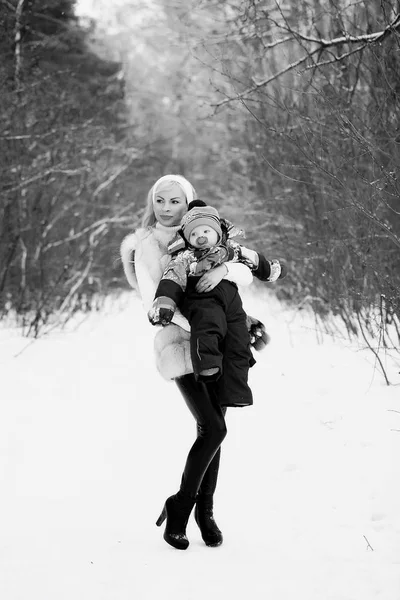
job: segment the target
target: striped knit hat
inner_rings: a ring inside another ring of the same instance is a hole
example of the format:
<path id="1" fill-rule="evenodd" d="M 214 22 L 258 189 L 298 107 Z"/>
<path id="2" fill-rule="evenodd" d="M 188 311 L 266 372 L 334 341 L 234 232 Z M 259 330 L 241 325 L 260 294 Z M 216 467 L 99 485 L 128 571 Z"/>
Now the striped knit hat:
<path id="1" fill-rule="evenodd" d="M 190 235 L 194 228 L 200 225 L 207 225 L 218 233 L 219 237 L 218 243 L 222 238 L 222 233 L 219 215 L 218 211 L 214 208 L 210 206 L 202 206 L 200 207 L 194 207 L 185 214 L 181 221 L 182 232 L 186 240 L 189 241 Z"/>

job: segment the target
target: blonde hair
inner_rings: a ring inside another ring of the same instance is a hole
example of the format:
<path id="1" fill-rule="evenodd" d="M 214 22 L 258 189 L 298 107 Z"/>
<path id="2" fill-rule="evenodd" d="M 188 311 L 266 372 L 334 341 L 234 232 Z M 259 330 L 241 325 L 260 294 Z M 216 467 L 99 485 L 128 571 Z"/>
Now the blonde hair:
<path id="1" fill-rule="evenodd" d="M 150 189 L 147 195 L 145 210 L 142 219 L 142 227 L 146 227 L 153 226 L 156 222 L 156 218 L 154 212 L 153 204 L 156 191 L 160 184 L 178 184 L 184 192 L 187 204 L 196 198 L 196 194 L 195 190 L 188 180 L 183 177 L 184 176 L 171 174 L 170 175 L 166 175 L 158 179 Z"/>

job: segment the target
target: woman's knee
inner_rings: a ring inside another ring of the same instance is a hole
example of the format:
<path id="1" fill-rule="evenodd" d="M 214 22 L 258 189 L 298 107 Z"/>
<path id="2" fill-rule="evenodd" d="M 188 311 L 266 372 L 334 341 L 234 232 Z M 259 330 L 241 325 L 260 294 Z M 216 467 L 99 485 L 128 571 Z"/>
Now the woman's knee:
<path id="1" fill-rule="evenodd" d="M 220 441 L 222 444 L 222 442 L 225 438 L 227 434 L 227 430 L 226 423 L 224 422 L 218 431 Z"/>
<path id="2" fill-rule="evenodd" d="M 201 423 L 197 422 L 198 435 L 203 438 L 212 441 L 216 445 L 220 445 L 225 438 L 227 434 L 227 429 L 226 424 L 224 418 L 213 421 L 206 421 Z"/>

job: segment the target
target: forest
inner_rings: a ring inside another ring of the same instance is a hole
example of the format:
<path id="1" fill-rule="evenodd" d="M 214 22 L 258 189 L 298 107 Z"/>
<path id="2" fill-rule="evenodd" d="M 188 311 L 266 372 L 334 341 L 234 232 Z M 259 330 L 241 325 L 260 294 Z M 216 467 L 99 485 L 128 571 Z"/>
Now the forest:
<path id="1" fill-rule="evenodd" d="M 397 349 L 400 344 L 400 111 L 400 11 L 395 0 L 192 0 L 142 0 L 91 1 L 91 14 L 83 14 L 79 3 L 72 0 L 1 0 L 0 7 L 1 96 L 0 111 L 0 320 L 13 319 L 28 336 L 37 336 L 55 323 L 66 321 L 78 310 L 96 310 L 107 296 L 127 289 L 118 255 L 121 239 L 139 224 L 147 191 L 156 178 L 168 172 L 181 173 L 194 183 L 199 197 L 217 206 L 224 215 L 246 230 L 247 243 L 272 258 L 285 259 L 290 273 L 275 292 L 282 302 L 314 311 L 317 324 L 329 332 L 334 326 L 330 316 L 340 316 L 349 335 L 376 338 L 376 348 Z"/>

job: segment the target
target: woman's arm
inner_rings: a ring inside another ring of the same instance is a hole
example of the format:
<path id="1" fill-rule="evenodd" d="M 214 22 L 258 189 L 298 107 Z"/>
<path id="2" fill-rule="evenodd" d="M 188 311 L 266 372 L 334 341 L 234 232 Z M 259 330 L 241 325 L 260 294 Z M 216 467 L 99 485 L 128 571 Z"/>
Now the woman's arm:
<path id="1" fill-rule="evenodd" d="M 158 282 L 151 273 L 148 265 L 146 262 L 145 257 L 155 262 L 160 262 L 161 256 L 158 250 L 158 246 L 156 247 L 157 253 L 153 256 L 150 252 L 144 253 L 142 246 L 145 233 L 144 230 L 138 230 L 137 232 L 130 234 L 124 238 L 121 244 L 120 251 L 121 258 L 125 275 L 131 287 L 135 289 L 140 295 L 144 307 L 147 312 L 151 306 L 153 301 Z"/>
<path id="2" fill-rule="evenodd" d="M 160 251 L 158 243 L 153 241 L 153 237 L 143 230 L 139 230 L 138 232 L 128 235 L 123 241 L 121 245 L 121 257 L 124 269 L 125 275 L 129 283 L 139 294 L 141 298 L 143 306 L 146 312 L 151 308 L 154 298 L 163 270 L 161 266 L 163 256 Z M 190 331 L 190 327 L 186 318 L 177 309 L 171 322 L 178 325 L 186 331 Z M 143 240 L 145 240 L 146 248 L 143 248 Z"/>
<path id="3" fill-rule="evenodd" d="M 121 244 L 120 251 L 121 258 L 125 275 L 130 285 L 135 289 L 137 289 L 137 280 L 135 272 L 134 262 L 135 252 L 137 244 L 137 239 L 136 234 L 130 234 L 124 238 Z"/>
<path id="4" fill-rule="evenodd" d="M 287 273 L 286 267 L 283 263 L 278 260 L 267 260 L 262 254 L 258 254 L 258 259 L 259 259 L 257 267 L 253 271 L 254 274 L 259 280 L 267 282 L 274 282 L 285 277 Z"/>
<path id="5" fill-rule="evenodd" d="M 286 266 L 280 260 L 267 260 L 264 255 L 261 254 L 244 246 L 239 247 L 240 258 L 248 265 L 252 272 L 259 280 L 267 282 L 273 282 L 286 276 L 287 272 Z"/>
<path id="6" fill-rule="evenodd" d="M 158 284 L 153 278 L 148 270 L 141 260 L 137 260 L 135 264 L 136 270 L 137 283 L 138 283 L 137 287 L 142 301 L 143 306 L 146 312 L 151 308 L 157 288 Z"/>
<path id="7" fill-rule="evenodd" d="M 215 288 L 219 284 L 222 279 L 226 279 L 241 286 L 248 285 L 253 281 L 253 277 L 249 268 L 243 264 L 234 262 L 226 262 L 221 265 L 210 270 L 202 276 L 196 286 L 196 291 L 200 293 L 208 292 Z"/>
<path id="8" fill-rule="evenodd" d="M 228 280 L 241 286 L 247 286 L 251 284 L 253 280 L 253 276 L 250 269 L 242 263 L 236 262 L 226 262 L 223 266 L 227 267 L 227 272 L 223 278 Z"/>

